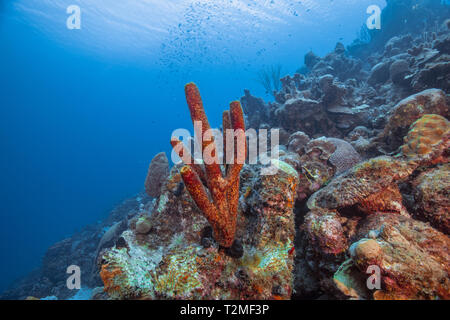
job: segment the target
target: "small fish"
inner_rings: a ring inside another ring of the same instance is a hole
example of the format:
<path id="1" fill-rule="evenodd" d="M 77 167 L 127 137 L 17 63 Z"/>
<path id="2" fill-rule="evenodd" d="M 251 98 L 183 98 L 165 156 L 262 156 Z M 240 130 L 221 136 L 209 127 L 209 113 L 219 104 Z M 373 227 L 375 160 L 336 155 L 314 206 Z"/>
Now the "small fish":
<path id="1" fill-rule="evenodd" d="M 308 179 L 310 179 L 315 180 L 316 178 L 306 167 L 302 166 L 302 168 L 304 171 L 304 173 Z"/>

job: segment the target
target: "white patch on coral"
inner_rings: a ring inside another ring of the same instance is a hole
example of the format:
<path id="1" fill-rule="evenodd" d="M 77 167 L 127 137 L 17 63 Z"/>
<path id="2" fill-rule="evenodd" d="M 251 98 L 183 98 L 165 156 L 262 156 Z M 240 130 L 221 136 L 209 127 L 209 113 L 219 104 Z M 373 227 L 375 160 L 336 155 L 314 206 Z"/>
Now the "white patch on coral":
<path id="1" fill-rule="evenodd" d="M 161 246 L 156 250 L 150 249 L 144 246 L 138 245 L 134 242 L 134 235 L 130 230 L 126 230 L 122 235 L 126 241 L 130 249 L 124 248 L 119 249 L 113 248 L 108 255 L 114 256 L 114 262 L 118 264 L 127 276 L 128 286 L 134 289 L 136 293 L 152 293 L 154 289 L 152 281 L 150 281 L 150 272 L 156 268 L 161 261 L 163 256 L 163 249 Z"/>
<path id="2" fill-rule="evenodd" d="M 157 210 L 158 212 L 162 212 L 164 209 L 169 199 L 169 198 L 166 192 L 160 196 Z"/>

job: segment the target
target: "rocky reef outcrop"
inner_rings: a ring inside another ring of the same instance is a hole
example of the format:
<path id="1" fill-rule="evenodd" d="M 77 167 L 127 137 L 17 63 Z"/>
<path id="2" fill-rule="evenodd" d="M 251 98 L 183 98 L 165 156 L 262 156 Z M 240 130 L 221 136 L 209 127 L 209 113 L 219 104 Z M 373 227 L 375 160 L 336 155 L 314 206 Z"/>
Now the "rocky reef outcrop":
<path id="1" fill-rule="evenodd" d="M 333 279 L 337 287 L 346 297 L 361 299 L 373 298 L 377 300 L 420 299 L 449 299 L 449 257 L 448 252 L 449 238 L 423 222 L 395 214 L 371 215 L 362 222 L 358 233 L 349 249 L 349 259 L 344 261 L 334 275 Z M 366 283 L 370 274 L 367 269 L 371 266 L 375 266 L 379 269 L 380 289 L 368 290 Z"/>
<path id="2" fill-rule="evenodd" d="M 171 171 L 153 212 L 135 217 L 126 231 L 122 235 L 124 242 L 103 253 L 100 272 L 108 298 L 117 299 L 279 299 L 302 298 L 356 299 L 449 299 L 450 285 L 448 248 L 450 241 L 448 234 L 448 160 L 450 144 L 449 121 L 439 114 L 424 114 L 410 124 L 396 155 L 383 155 L 363 160 L 349 142 L 336 138 L 311 138 L 304 132 L 295 132 L 288 140 L 288 148 L 280 148 L 280 158 L 270 163 L 278 169 L 274 175 L 265 175 L 263 165 L 244 165 L 240 175 L 239 202 L 233 246 L 224 247 L 196 203 L 191 191 L 184 186 L 181 167 L 175 166 Z M 433 109 L 434 99 L 423 101 L 423 110 L 440 110 L 448 116 L 448 107 L 444 101 L 438 109 Z M 395 121 L 394 111 L 387 123 Z M 418 96 L 411 96 L 408 101 L 414 101 Z"/>
<path id="3" fill-rule="evenodd" d="M 244 109 L 245 115 L 253 120 L 248 124 L 255 129 L 263 127 L 282 128 L 290 134 L 300 130 L 314 139 L 322 136 L 346 139 L 359 149 L 365 158 L 372 157 L 381 153 L 375 149 L 388 147 L 381 152 L 391 152 L 401 145 L 401 141 L 376 144 L 370 140 L 378 136 L 382 139 L 402 139 L 411 123 L 409 118 L 429 113 L 435 113 L 445 116 L 445 110 L 438 111 L 426 110 L 419 111 L 408 105 L 424 106 L 424 99 L 438 99 L 428 107 L 437 109 L 445 100 L 448 105 L 449 75 L 447 68 L 449 61 L 448 45 L 450 37 L 449 24 L 438 22 L 433 25 L 427 25 L 424 30 L 412 29 L 385 39 L 387 31 L 382 35 L 374 35 L 373 43 L 379 43 L 376 47 L 366 44 L 369 54 L 357 54 L 351 47 L 346 48 L 338 42 L 334 51 L 322 58 L 311 52 L 306 54 L 304 60 L 305 64 L 301 72 L 281 79 L 282 87 L 275 95 L 275 101 L 267 103 L 255 97 L 247 90 L 241 100 L 244 106 L 249 105 L 246 101 L 253 101 L 251 110 Z M 395 117 L 389 117 L 390 113 L 396 113 L 399 119 L 405 115 L 404 123 L 396 133 L 392 131 L 395 123 L 386 124 L 388 118 L 395 122 Z M 355 137 L 354 131 L 358 128 L 365 128 L 365 137 Z M 431 16 L 438 13 L 436 8 L 430 11 L 423 9 Z M 394 8 L 392 12 L 399 14 L 399 8 Z M 437 20 L 441 19 L 445 14 L 438 14 Z M 385 18 L 394 23 L 395 18 Z M 411 101 L 401 101 L 409 96 Z"/>
<path id="4" fill-rule="evenodd" d="M 295 236 L 293 210 L 298 179 L 295 170 L 285 163 L 278 162 L 278 174 L 269 176 L 261 176 L 259 168 L 244 167 L 242 175 L 241 200 L 244 204 L 237 216 L 236 238 L 237 244 L 229 248 L 222 248 L 214 238 L 211 227 L 184 187 L 180 193 L 173 192 L 182 180 L 177 167 L 173 168 L 154 211 L 151 216 L 137 217 L 137 221 L 147 218 L 151 227 L 145 234 L 133 227 L 122 233 L 127 246 L 120 248 L 114 247 L 103 256 L 101 275 L 105 286 L 105 290 L 111 298 L 120 299 L 140 298 L 145 299 L 289 299 L 292 292 L 293 284 L 292 274 L 294 251 L 292 250 Z"/>
<path id="5" fill-rule="evenodd" d="M 383 156 L 364 161 L 343 174 L 336 177 L 326 186 L 312 195 L 307 202 L 308 211 L 300 228 L 302 246 L 308 249 L 304 257 L 309 267 L 320 274 L 315 285 L 321 287 L 322 291 L 337 298 L 342 294 L 347 298 L 366 299 L 448 299 L 450 290 L 448 247 L 450 241 L 447 228 L 448 219 L 447 200 L 444 190 L 448 189 L 450 181 L 445 178 L 445 169 L 448 163 L 449 148 L 448 121 L 437 115 L 424 115 L 412 125 L 399 154 L 395 157 Z M 411 148 L 411 140 L 418 136 L 417 127 L 426 126 L 430 119 L 442 121 L 431 129 L 434 143 L 427 143 L 424 139 L 424 146 Z M 367 287 L 368 275 L 376 267 L 378 271 L 377 276 L 380 285 L 376 289 Z M 404 204 L 408 194 L 400 189 L 400 185 L 408 185 L 411 193 L 415 196 L 414 207 L 408 207 Z M 413 219 L 419 217 L 428 223 Z M 339 292 L 332 292 L 337 288 Z M 427 261 L 424 265 L 421 261 Z"/>
<path id="6" fill-rule="evenodd" d="M 152 204 L 152 200 L 142 191 L 141 193 L 120 203 L 101 221 L 95 224 L 87 226 L 73 235 L 54 244 L 47 250 L 42 260 L 41 266 L 14 284 L 0 295 L 0 300 L 21 300 L 30 297 L 42 299 L 69 299 L 79 292 L 84 290 L 88 295 L 82 297 L 87 300 L 93 295 L 92 290 L 97 287 L 103 287 L 97 264 L 97 258 L 107 249 L 120 243 L 120 237 L 123 231 L 128 228 L 128 220 L 142 211 L 148 211 Z M 81 290 L 67 288 L 66 282 L 68 277 L 67 268 L 72 265 L 80 266 L 81 274 Z M 96 292 L 99 298 L 103 298 L 103 288 Z"/>

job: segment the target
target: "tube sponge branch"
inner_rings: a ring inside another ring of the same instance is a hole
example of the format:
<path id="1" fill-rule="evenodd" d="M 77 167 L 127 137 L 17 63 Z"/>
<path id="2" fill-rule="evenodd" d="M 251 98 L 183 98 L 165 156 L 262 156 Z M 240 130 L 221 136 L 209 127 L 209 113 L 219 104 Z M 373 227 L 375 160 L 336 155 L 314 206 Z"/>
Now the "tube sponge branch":
<path id="1" fill-rule="evenodd" d="M 227 159 L 224 175 L 218 160 L 218 154 L 214 138 L 204 139 L 210 130 L 210 126 L 204 110 L 199 90 L 194 83 L 190 83 L 185 86 L 186 99 L 193 123 L 201 122 L 201 139 L 202 150 L 207 150 L 213 161 L 204 161 L 204 166 L 194 163 L 193 157 L 177 138 L 172 137 L 171 142 L 173 148 L 185 163 L 180 171 L 182 178 L 189 193 L 212 227 L 215 239 L 223 247 L 229 248 L 233 243 L 235 236 L 239 194 L 240 172 L 243 166 L 246 154 L 245 124 L 241 104 L 237 101 L 230 103 L 230 110 L 223 112 L 224 150 L 224 156 L 228 151 L 233 153 L 231 164 Z M 225 132 L 234 133 L 229 140 Z M 228 147 L 233 147 L 230 151 Z"/>

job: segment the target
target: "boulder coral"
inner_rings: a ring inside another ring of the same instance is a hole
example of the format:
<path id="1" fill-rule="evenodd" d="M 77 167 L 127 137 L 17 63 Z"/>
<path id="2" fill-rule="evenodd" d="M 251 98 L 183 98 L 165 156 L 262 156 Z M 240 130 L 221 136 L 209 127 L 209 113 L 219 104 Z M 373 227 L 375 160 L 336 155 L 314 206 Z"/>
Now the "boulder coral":
<path id="1" fill-rule="evenodd" d="M 338 288 L 346 295 L 355 298 L 371 298 L 379 300 L 390 299 L 450 299 L 450 280 L 449 275 L 450 258 L 448 250 L 450 241 L 448 237 L 424 223 L 413 219 L 391 214 L 372 215 L 361 224 L 358 241 L 354 242 L 350 248 L 350 260 L 343 264 L 334 276 L 335 280 L 339 280 Z M 367 276 L 363 277 L 369 266 L 377 266 L 380 271 L 379 275 L 381 284 L 379 288 L 374 288 L 370 293 L 359 290 L 364 286 Z M 343 272 L 348 269 L 348 265 L 356 267 L 350 272 Z"/>
<path id="2" fill-rule="evenodd" d="M 416 177 L 412 183 L 414 190 L 414 208 L 418 217 L 431 223 L 435 228 L 448 235 L 450 234 L 450 164 L 446 163 L 430 170 L 422 173 Z"/>
<path id="3" fill-rule="evenodd" d="M 347 240 L 342 226 L 339 220 L 339 214 L 334 211 L 324 211 L 311 211 L 305 218 L 305 224 L 310 241 L 313 246 L 319 246 L 322 253 L 335 255 L 344 252 L 348 247 Z"/>
<path id="4" fill-rule="evenodd" d="M 325 187 L 313 194 L 308 201 L 308 207 L 312 210 L 317 208 L 330 209 L 336 209 L 348 207 L 362 203 L 364 207 L 370 207 L 374 212 L 374 201 L 379 202 L 382 207 L 386 206 L 381 203 L 386 203 L 390 201 L 384 201 L 382 196 L 391 194 L 388 192 L 383 192 L 389 187 L 396 183 L 395 182 L 408 177 L 414 171 L 415 166 L 409 164 L 405 161 L 386 156 L 381 156 L 360 163 L 345 173 L 335 178 Z M 376 193 L 380 197 L 373 197 Z M 401 206 L 397 210 L 401 212 Z M 366 204 L 370 201 L 370 205 Z"/>
<path id="5" fill-rule="evenodd" d="M 434 114 L 428 114 L 423 116 L 412 124 L 408 133 L 404 140 L 405 142 L 401 148 L 402 154 L 409 159 L 414 161 L 425 162 L 431 164 L 441 163 L 446 161 L 446 157 L 450 154 L 450 123 L 442 116 Z"/>
<path id="6" fill-rule="evenodd" d="M 335 125 L 327 115 L 324 106 L 317 100 L 300 97 L 295 98 L 291 98 L 281 105 L 277 105 L 277 107 L 273 112 L 272 116 L 278 124 L 290 133 L 298 131 L 302 131 L 310 136 L 314 136 L 319 132 L 325 132 L 331 128 L 335 128 Z"/>

